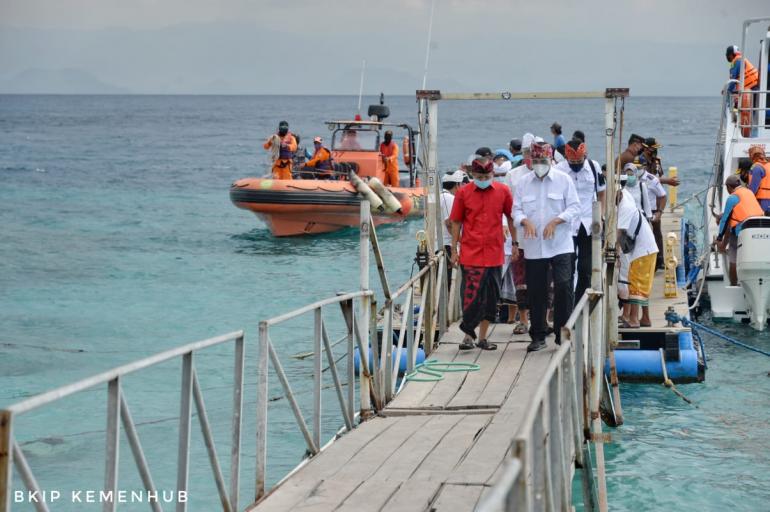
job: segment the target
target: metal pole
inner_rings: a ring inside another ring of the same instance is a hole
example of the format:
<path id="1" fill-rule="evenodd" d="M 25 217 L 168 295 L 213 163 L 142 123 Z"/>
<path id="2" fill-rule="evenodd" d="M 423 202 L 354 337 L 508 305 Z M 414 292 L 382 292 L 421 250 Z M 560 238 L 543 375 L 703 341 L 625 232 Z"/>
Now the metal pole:
<path id="1" fill-rule="evenodd" d="M 370 205 L 368 200 L 362 199 L 360 207 L 360 288 L 365 291 L 370 289 L 369 276 L 369 229 Z M 360 414 L 361 421 L 368 419 L 372 413 L 370 394 L 370 380 L 365 377 L 369 367 L 369 355 L 367 345 L 363 344 L 360 351 Z M 370 325 L 371 304 L 372 298 L 368 296 L 363 296 L 361 302 L 361 320 L 360 324 L 361 332 L 368 336 Z M 376 315 L 373 320 L 376 324 Z"/>
<path id="2" fill-rule="evenodd" d="M 238 508 L 240 487 L 240 463 L 242 416 L 243 412 L 243 387 L 245 360 L 245 351 L 244 336 L 238 336 L 235 341 L 234 385 L 233 386 L 233 410 L 231 434 L 231 458 L 230 481 L 230 502 L 233 510 L 237 512 Z"/>
<path id="3" fill-rule="evenodd" d="M 121 391 L 120 378 L 117 377 L 108 383 L 107 422 L 106 433 L 105 464 L 105 472 L 104 491 L 109 493 L 114 498 L 111 500 L 105 500 L 102 507 L 104 512 L 114 512 L 117 506 L 115 493 L 116 494 L 118 487 L 119 449 L 120 431 L 120 403 Z"/>
<path id="4" fill-rule="evenodd" d="M 267 440 L 267 426 L 268 404 L 267 398 L 268 388 L 268 363 L 269 351 L 268 346 L 269 340 L 267 323 L 263 320 L 259 325 L 259 337 L 257 371 L 256 446 L 256 479 L 255 502 L 259 501 L 265 494 Z"/>
<path id="5" fill-rule="evenodd" d="M 316 308 L 314 314 L 314 338 L 313 343 L 314 357 L 313 361 L 314 391 L 314 399 L 313 403 L 314 407 L 313 422 L 313 438 L 315 446 L 321 447 L 321 425 L 322 405 L 321 401 L 322 389 L 322 375 L 321 332 L 323 327 L 322 312 L 321 308 Z"/>
<path id="6" fill-rule="evenodd" d="M 189 352 L 183 356 L 180 410 L 178 451 L 177 486 L 177 493 L 184 491 L 188 491 L 189 467 L 192 396 L 193 353 Z M 185 512 L 187 508 L 187 501 L 178 500 L 176 508 L 176 512 Z"/>
<path id="7" fill-rule="evenodd" d="M 13 476 L 12 443 L 12 421 L 13 417 L 11 412 L 3 410 L 0 413 L 0 512 L 10 512 L 11 506 L 12 474 Z"/>

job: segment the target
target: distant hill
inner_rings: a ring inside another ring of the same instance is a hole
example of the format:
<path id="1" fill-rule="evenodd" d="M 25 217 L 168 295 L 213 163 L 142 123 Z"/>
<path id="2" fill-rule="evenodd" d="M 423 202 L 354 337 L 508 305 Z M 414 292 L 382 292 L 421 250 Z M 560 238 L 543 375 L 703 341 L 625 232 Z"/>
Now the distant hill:
<path id="1" fill-rule="evenodd" d="M 38 69 L 27 69 L 6 80 L 0 82 L 0 93 L 13 94 L 125 94 L 131 91 L 105 83 L 89 72 L 78 69 Z"/>

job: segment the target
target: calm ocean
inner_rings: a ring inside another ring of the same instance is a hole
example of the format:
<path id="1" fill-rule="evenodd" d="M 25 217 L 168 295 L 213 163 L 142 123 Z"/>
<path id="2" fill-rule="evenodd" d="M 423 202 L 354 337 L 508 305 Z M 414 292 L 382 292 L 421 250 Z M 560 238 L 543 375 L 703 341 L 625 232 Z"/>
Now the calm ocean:
<path id="1" fill-rule="evenodd" d="M 358 285 L 358 236 L 354 231 L 310 238 L 274 239 L 254 216 L 231 205 L 227 190 L 234 179 L 263 174 L 268 159 L 260 144 L 283 118 L 306 140 L 328 133 L 322 121 L 354 115 L 357 97 L 208 96 L 0 96 L 0 406 L 168 348 L 243 328 L 249 344 L 245 418 L 254 420 L 254 355 L 258 321 Z M 709 365 L 706 383 L 678 386 L 697 406 L 688 405 L 661 385 L 621 385 L 626 424 L 614 433 L 615 442 L 607 449 L 610 502 L 613 510 L 770 510 L 770 359 L 706 336 Z M 547 126 L 559 120 L 567 134 L 583 129 L 592 157 L 603 161 L 603 101 L 572 101 L 443 103 L 439 110 L 439 162 L 447 170 L 481 146 L 502 147 L 528 130 L 550 139 Z M 102 485 L 106 389 L 84 393 L 21 417 L 15 432 L 43 489 L 99 489 Z M 680 200 L 707 186 L 718 122 L 719 98 L 629 98 L 625 131 L 659 138 L 664 165 L 677 165 L 681 177 Z M 178 361 L 125 379 L 124 389 L 158 488 L 174 489 L 180 372 Z M 226 347 L 202 354 L 196 362 L 227 479 L 232 348 Z M 284 399 L 270 403 L 269 480 L 273 483 L 300 461 L 305 446 Z M 311 362 L 288 358 L 312 346 L 307 323 L 272 335 L 304 408 L 310 407 Z M 379 235 L 392 283 L 408 278 L 419 222 L 381 228 Z M 192 510 L 215 510 L 219 504 L 198 427 L 193 425 Z M 244 435 L 243 503 L 250 499 L 254 475 L 254 424 L 248 421 Z M 416 125 L 416 103 L 411 97 L 392 97 L 392 120 Z M 140 484 L 127 443 L 121 445 L 121 489 L 139 488 Z M 770 336 L 740 326 L 723 326 L 731 334 L 768 351 Z M 325 430 L 329 435 L 339 426 L 330 394 Z M 99 510 L 100 505 L 78 505 L 62 499 L 56 510 Z"/>

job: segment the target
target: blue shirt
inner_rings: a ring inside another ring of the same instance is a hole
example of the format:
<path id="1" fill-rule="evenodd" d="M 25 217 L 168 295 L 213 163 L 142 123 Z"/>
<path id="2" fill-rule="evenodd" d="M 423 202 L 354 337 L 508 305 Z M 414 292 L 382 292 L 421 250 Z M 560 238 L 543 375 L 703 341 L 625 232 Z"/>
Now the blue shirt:
<path id="1" fill-rule="evenodd" d="M 721 236 L 725 234 L 726 232 L 727 223 L 731 215 L 733 209 L 739 202 L 739 197 L 735 194 L 731 194 L 728 198 L 725 204 L 725 209 L 720 221 L 719 230 L 719 235 Z M 736 235 L 740 232 L 741 226 L 741 222 L 734 229 Z"/>
<path id="2" fill-rule="evenodd" d="M 749 188 L 756 197 L 758 189 L 759 191 L 760 184 L 762 180 L 766 175 L 764 167 L 760 163 L 755 163 L 751 169 L 751 176 Z M 759 204 L 763 210 L 767 210 L 770 206 L 770 199 L 759 199 Z"/>

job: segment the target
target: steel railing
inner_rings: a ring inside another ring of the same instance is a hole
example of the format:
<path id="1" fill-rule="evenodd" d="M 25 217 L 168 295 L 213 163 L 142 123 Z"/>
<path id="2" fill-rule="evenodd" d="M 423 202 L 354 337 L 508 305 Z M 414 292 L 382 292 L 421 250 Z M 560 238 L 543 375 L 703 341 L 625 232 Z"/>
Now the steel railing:
<path id="1" fill-rule="evenodd" d="M 143 484 L 148 494 L 159 495 L 140 441 L 138 433 L 121 385 L 125 376 L 177 358 L 182 358 L 180 409 L 176 487 L 177 496 L 188 491 L 190 461 L 190 443 L 193 409 L 195 407 L 223 511 L 238 511 L 238 498 L 240 487 L 241 440 L 245 351 L 243 331 L 237 331 L 178 347 L 41 394 L 10 406 L 0 412 L 0 512 L 10 511 L 13 470 L 15 468 L 28 491 L 40 493 L 41 489 L 27 460 L 13 432 L 15 418 L 34 409 L 57 402 L 66 397 L 106 384 L 107 391 L 106 434 L 106 454 L 103 491 L 114 499 L 104 501 L 103 511 L 115 511 L 119 489 L 118 482 L 119 444 L 122 424 Z M 194 354 L 204 349 L 232 342 L 235 344 L 233 399 L 234 412 L 232 418 L 231 437 L 230 480 L 229 491 L 224 479 L 194 362 Z M 37 512 L 49 511 L 46 501 L 32 501 Z M 162 511 L 161 500 L 148 500 L 151 509 L 156 512 Z M 183 512 L 187 507 L 187 500 L 177 500 L 176 511 Z"/>
<path id="2" fill-rule="evenodd" d="M 599 402 L 604 364 L 604 353 L 602 332 L 604 303 L 603 293 L 589 289 L 582 297 L 562 331 L 562 344 L 554 355 L 537 388 L 524 418 L 512 440 L 510 450 L 511 456 L 494 486 L 477 508 L 477 512 L 505 511 L 571 510 L 573 464 L 583 468 L 584 499 L 587 510 L 606 510 L 601 425 L 599 417 Z M 589 440 L 594 442 L 596 450 L 598 478 L 594 477 L 588 445 Z"/>

